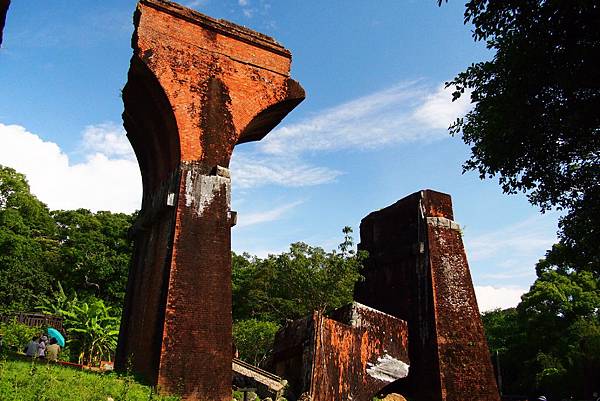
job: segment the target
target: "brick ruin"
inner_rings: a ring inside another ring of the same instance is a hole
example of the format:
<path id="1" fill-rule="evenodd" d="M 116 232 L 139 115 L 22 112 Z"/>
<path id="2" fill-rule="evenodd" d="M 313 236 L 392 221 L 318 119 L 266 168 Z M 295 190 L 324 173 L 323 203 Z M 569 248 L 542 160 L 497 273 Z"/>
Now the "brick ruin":
<path id="1" fill-rule="evenodd" d="M 452 200 L 449 195 L 429 190 L 412 194 L 385 208 L 370 214 L 361 221 L 359 248 L 370 252 L 363 273 L 365 280 L 357 283 L 354 298 L 359 302 L 408 322 L 408 352 L 410 360 L 409 376 L 390 385 L 389 389 L 422 401 L 499 401 L 499 395 L 484 334 L 459 226 L 453 220 Z"/>
<path id="2" fill-rule="evenodd" d="M 408 330 L 406 322 L 356 302 L 333 312 L 330 316 L 325 316 L 320 312 L 315 312 L 310 316 L 293 322 L 287 325 L 277 334 L 273 356 L 273 369 L 275 373 L 290 380 L 286 397 L 291 400 L 304 399 L 308 396 L 313 401 L 350 400 L 362 400 L 369 401 L 392 382 L 406 376 L 409 371 L 409 361 L 407 348 Z"/>
<path id="3" fill-rule="evenodd" d="M 165 0 L 140 0 L 134 16 L 133 55 L 125 88 L 123 122 L 140 166 L 144 191 L 141 211 L 132 231 L 135 243 L 115 364 L 117 369 L 134 371 L 163 392 L 181 394 L 185 400 L 231 400 L 232 366 L 231 274 L 230 231 L 237 217 L 230 207 L 229 160 L 236 144 L 261 139 L 304 99 L 304 89 L 290 77 L 291 53 L 269 37 L 221 20 L 216 20 Z M 291 399 L 308 395 L 315 401 L 347 400 L 368 401 L 376 394 L 394 391 L 421 401 L 499 401 L 459 227 L 454 221 L 450 196 L 429 190 L 415 193 L 362 219 L 360 248 L 370 252 L 364 272 L 365 280 L 355 286 L 355 303 L 326 316 L 319 312 L 285 327 L 278 335 L 273 358 L 274 372 L 289 380 Z M 278 377 L 235 362 L 238 374 L 248 372 L 279 392 Z"/>
<path id="4" fill-rule="evenodd" d="M 290 381 L 293 401 L 305 392 L 314 401 L 343 400 L 369 401 L 377 394 L 398 393 L 419 401 L 500 401 L 471 279 L 459 225 L 453 221 L 452 201 L 449 195 L 429 190 L 415 193 L 365 217 L 360 224 L 361 249 L 370 252 L 363 271 L 364 280 L 356 283 L 354 298 L 353 315 L 365 314 L 375 324 L 356 325 L 357 319 L 342 318 L 349 315 L 335 311 L 330 318 L 318 314 L 289 324 L 278 334 L 275 345 L 273 366 L 276 372 Z M 401 375 L 393 363 L 386 366 L 386 361 L 402 361 L 409 371 Z M 388 372 L 381 376 L 377 368 Z"/>
<path id="5" fill-rule="evenodd" d="M 134 16 L 133 55 L 123 96 L 125 110 L 123 114 L 124 125 L 140 166 L 143 184 L 142 208 L 133 229 L 134 248 L 116 357 L 116 369 L 135 371 L 151 384 L 157 384 L 163 392 L 181 394 L 186 400 L 231 401 L 232 361 L 231 276 L 230 230 L 235 221 L 235 212 L 230 211 L 230 180 L 228 166 L 234 146 L 244 142 L 260 140 L 305 98 L 304 91 L 298 83 L 290 78 L 291 53 L 271 38 L 225 21 L 213 19 L 174 3 L 162 0 L 140 0 Z"/>
<path id="6" fill-rule="evenodd" d="M 3 31 L 5 24 L 6 17 L 10 3 L 10 0 L 0 0 L 0 45 L 2 44 L 3 36 Z"/>

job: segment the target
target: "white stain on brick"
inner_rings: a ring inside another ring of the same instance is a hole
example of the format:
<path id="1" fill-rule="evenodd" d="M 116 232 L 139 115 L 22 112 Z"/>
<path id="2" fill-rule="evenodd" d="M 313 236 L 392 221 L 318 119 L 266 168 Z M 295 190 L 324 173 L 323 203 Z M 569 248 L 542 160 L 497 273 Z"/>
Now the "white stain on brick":
<path id="1" fill-rule="evenodd" d="M 449 228 L 455 230 L 460 231 L 460 225 L 452 220 L 442 217 L 427 217 L 427 223 L 432 226 L 436 227 Z"/>
<path id="2" fill-rule="evenodd" d="M 369 368 L 367 369 L 367 373 L 374 378 L 382 381 L 391 382 L 407 376 L 409 371 L 409 365 L 399 360 L 394 358 L 387 354 L 382 357 L 378 358 L 376 364 L 370 363 L 368 364 Z"/>
<path id="3" fill-rule="evenodd" d="M 193 188 L 192 171 L 187 171 L 186 175 L 185 192 L 185 201 L 186 207 L 190 207 L 192 204 L 194 199 Z"/>
<path id="4" fill-rule="evenodd" d="M 226 193 L 226 199 L 228 210 L 230 207 L 230 179 L 226 177 L 209 175 L 199 175 L 194 182 L 193 177 L 193 172 L 189 170 L 186 174 L 185 191 L 185 201 L 186 207 L 193 207 L 195 214 L 199 216 L 203 215 L 205 209 L 209 207 L 216 195 L 217 195 L 224 189 Z"/>

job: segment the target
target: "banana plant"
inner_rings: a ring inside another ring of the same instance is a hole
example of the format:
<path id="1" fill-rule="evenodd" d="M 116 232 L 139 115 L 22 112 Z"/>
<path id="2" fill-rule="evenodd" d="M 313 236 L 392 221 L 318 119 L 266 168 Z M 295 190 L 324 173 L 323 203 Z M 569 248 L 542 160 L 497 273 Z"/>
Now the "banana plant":
<path id="1" fill-rule="evenodd" d="M 72 305 L 71 310 L 61 312 L 65 320 L 65 325 L 69 338 L 67 342 L 72 350 L 77 350 L 79 363 L 86 364 L 98 365 L 101 360 L 111 360 L 113 354 L 116 347 L 119 329 L 119 318 L 111 315 L 111 307 L 105 305 L 103 301 L 98 299 L 88 302 L 78 302 Z"/>
<path id="2" fill-rule="evenodd" d="M 111 360 L 116 347 L 119 329 L 119 313 L 113 313 L 112 308 L 104 304 L 102 300 L 93 298 L 83 301 L 79 300 L 75 294 L 67 296 L 59 282 L 58 289 L 54 294 L 54 299 L 38 306 L 38 310 L 63 317 L 63 326 L 67 334 L 67 344 L 73 355 L 77 355 L 79 364 L 97 365 L 103 360 Z"/>

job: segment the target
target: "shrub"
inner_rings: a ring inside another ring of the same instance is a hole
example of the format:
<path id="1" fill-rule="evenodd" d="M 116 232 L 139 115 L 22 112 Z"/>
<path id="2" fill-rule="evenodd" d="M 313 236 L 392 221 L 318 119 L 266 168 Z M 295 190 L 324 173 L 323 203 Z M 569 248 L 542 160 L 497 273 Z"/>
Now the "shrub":
<path id="1" fill-rule="evenodd" d="M 3 339 L 3 348 L 10 349 L 14 351 L 22 351 L 24 348 L 34 336 L 40 335 L 42 329 L 34 327 L 30 327 L 24 324 L 20 323 L 13 319 L 12 321 L 5 323 L 4 322 L 0 323 L 0 334 Z"/>
<path id="2" fill-rule="evenodd" d="M 234 341 L 238 349 L 241 359 L 256 366 L 260 366 L 264 364 L 271 353 L 275 335 L 279 328 L 278 324 L 266 321 L 261 321 L 254 319 L 250 319 L 234 323 L 233 332 Z"/>

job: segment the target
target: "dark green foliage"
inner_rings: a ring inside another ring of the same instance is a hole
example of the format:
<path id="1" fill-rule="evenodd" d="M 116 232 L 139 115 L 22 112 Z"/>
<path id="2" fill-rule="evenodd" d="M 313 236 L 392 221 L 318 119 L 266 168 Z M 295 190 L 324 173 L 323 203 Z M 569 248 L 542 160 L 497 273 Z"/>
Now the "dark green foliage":
<path id="1" fill-rule="evenodd" d="M 35 335 L 38 337 L 42 335 L 40 328 L 33 328 L 18 322 L 17 323 L 16 319 L 8 322 L 0 322 L 0 337 L 2 337 L 2 354 L 9 351 L 16 352 L 22 351 Z"/>
<path id="2" fill-rule="evenodd" d="M 9 168 L 0 166 L 0 312 L 17 309 L 26 310 L 31 309 L 35 305 L 39 298 L 49 293 L 47 290 L 50 279 L 48 272 L 50 266 L 56 259 L 56 250 L 57 244 L 53 237 L 56 229 L 46 206 L 30 193 L 29 186 L 24 176 Z"/>
<path id="3" fill-rule="evenodd" d="M 505 193 L 526 192 L 531 203 L 545 210 L 555 207 L 569 212 L 561 220 L 560 242 L 570 247 L 584 259 L 588 269 L 600 276 L 600 182 L 600 73 L 596 63 L 600 56 L 600 6 L 596 0 L 565 1 L 555 0 L 509 0 L 503 1 L 471 0 L 466 3 L 465 21 L 474 24 L 474 40 L 486 42 L 488 48 L 495 52 L 491 60 L 475 63 L 447 85 L 456 87 L 455 99 L 469 91 L 475 108 L 451 127 L 452 134 L 462 133 L 462 140 L 471 147 L 471 157 L 464 165 L 464 169 L 478 171 L 481 177 L 497 177 Z"/>
<path id="4" fill-rule="evenodd" d="M 538 278 L 516 309 L 498 310 L 482 314 L 491 353 L 495 357 L 499 354 L 502 369 L 504 393 L 544 393 L 555 399 L 569 396 L 588 397 L 595 391 L 594 383 L 600 383 L 600 285 L 593 272 L 576 269 L 577 263 L 570 260 L 564 247 L 556 245 L 537 265 Z"/>
<path id="5" fill-rule="evenodd" d="M 126 284 L 131 245 L 127 232 L 135 216 L 105 212 L 92 213 L 86 210 L 50 212 L 44 204 L 31 194 L 25 177 L 12 169 L 0 166 L 0 312 L 21 311 L 30 312 L 40 306 L 43 311 L 64 317 L 64 325 L 69 339 L 68 344 L 76 361 L 95 364 L 100 358 L 109 359 L 115 348 L 121 307 Z M 7 344 L 16 336 L 18 325 L 2 325 L 2 331 L 7 333 Z M 42 329 L 32 329 L 40 334 Z"/>
<path id="6" fill-rule="evenodd" d="M 233 255 L 233 312 L 234 320 L 254 318 L 264 321 L 283 323 L 287 320 L 299 318 L 309 314 L 314 310 L 331 310 L 351 302 L 354 284 L 360 276 L 360 271 L 364 254 L 356 255 L 352 249 L 351 231 L 347 226 L 344 230 L 345 238 L 338 251 L 327 252 L 320 248 L 301 243 L 292 244 L 289 251 L 278 255 L 270 255 L 264 259 L 242 255 Z"/>
<path id="7" fill-rule="evenodd" d="M 457 97 L 469 88 L 476 108 L 453 126 L 453 132 L 462 132 L 463 140 L 472 147 L 472 157 L 465 165 L 466 169 L 479 171 L 482 177 L 498 176 L 505 192 L 530 191 L 531 202 L 545 209 L 557 205 L 568 209 L 584 200 L 586 192 L 597 191 L 600 185 L 600 115 L 596 112 L 600 106 L 600 72 L 595 61 L 600 54 L 600 8 L 596 1 L 577 1 L 509 0 L 505 1 L 471 0 L 466 4 L 465 21 L 473 23 L 475 40 L 483 40 L 495 53 L 493 60 L 476 63 L 460 74 L 449 84 L 457 86 Z"/>
<path id="8" fill-rule="evenodd" d="M 505 392 L 526 393 L 538 389 L 555 398 L 573 395 L 590 398 L 594 383 L 600 383 L 598 351 L 600 296 L 600 117 L 600 72 L 596 64 L 600 56 L 600 4 L 595 0 L 566 1 L 562 0 L 470 0 L 466 3 L 465 22 L 473 24 L 473 36 L 476 41 L 483 41 L 493 53 L 491 59 L 473 64 L 447 85 L 456 88 L 454 99 L 469 93 L 475 108 L 449 128 L 453 134 L 461 134 L 463 141 L 471 147 L 471 158 L 464 163 L 464 170 L 478 171 L 482 179 L 496 177 L 506 193 L 525 192 L 532 203 L 543 211 L 555 208 L 566 211 L 560 222 L 559 241 L 536 266 L 538 278 L 516 310 L 496 311 L 483 315 L 492 352 L 498 351 L 503 365 Z"/>
<path id="9" fill-rule="evenodd" d="M 490 311 L 482 314 L 482 321 L 485 328 L 485 332 L 490 352 L 493 362 L 496 367 L 500 362 L 502 379 L 502 389 L 504 394 L 518 394 L 527 393 L 528 386 L 522 383 L 527 380 L 528 376 L 525 366 L 525 359 L 523 351 L 527 351 L 526 344 L 526 335 L 520 323 L 516 308 Z"/>
<path id="10" fill-rule="evenodd" d="M 30 193 L 30 189 L 28 184 L 24 175 L 17 172 L 12 168 L 0 166 L 0 220 L 2 227 L 10 229 L 15 233 L 37 237 L 48 235 L 54 233 L 54 225 L 46 206 Z"/>
<path id="11" fill-rule="evenodd" d="M 522 342 L 522 333 L 519 325 L 517 311 L 514 307 L 505 310 L 497 309 L 492 311 L 484 312 L 481 317 L 484 325 L 490 352 L 493 356 L 498 352 L 504 352 L 517 343 Z"/>
<path id="12" fill-rule="evenodd" d="M 76 289 L 79 297 L 94 296 L 104 300 L 110 305 L 121 307 L 125 291 L 132 248 L 131 242 L 128 238 L 127 233 L 136 216 L 119 213 L 101 212 L 93 213 L 84 209 L 79 209 L 72 211 L 55 211 L 51 213 L 58 228 L 58 239 L 61 245 L 59 251 L 59 262 L 52 273 L 53 278 L 62 283 L 64 287 Z"/>
<path id="13" fill-rule="evenodd" d="M 527 347 L 520 352 L 522 356 L 527 355 L 527 363 L 530 370 L 530 386 L 542 388 L 557 398 L 575 394 L 582 397 L 589 396 L 592 390 L 589 386 L 595 382 L 600 382 L 600 361 L 598 345 L 600 341 L 600 286 L 598 280 L 591 272 L 573 270 L 567 265 L 562 264 L 551 270 L 547 265 L 547 261 L 541 261 L 538 265 L 538 278 L 528 293 L 524 295 L 518 309 Z M 549 257 L 553 258 L 553 252 L 549 251 Z"/>
<path id="14" fill-rule="evenodd" d="M 93 213 L 85 209 L 52 212 L 31 193 L 25 177 L 10 168 L 0 166 L 0 311 L 31 311 L 39 304 L 50 298 L 60 283 L 68 293 L 76 291 L 80 299 L 91 297 L 102 299 L 110 306 L 120 308 L 122 304 L 127 280 L 129 261 L 132 249 L 127 233 L 136 215 L 105 212 Z"/>
<path id="15" fill-rule="evenodd" d="M 563 251 L 571 262 L 573 268 L 594 272 L 596 277 L 600 278 L 600 235 L 600 192 L 592 189 L 586 193 L 584 198 L 571 208 L 567 215 L 561 219 L 559 224 L 560 228 L 559 236 Z"/>

